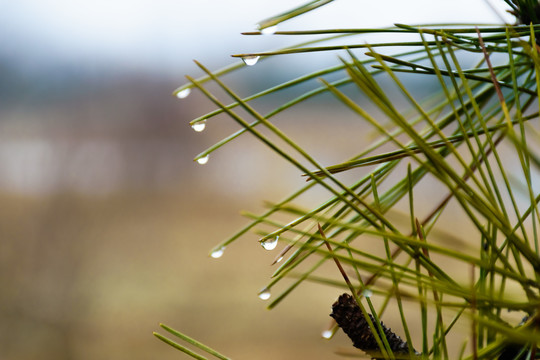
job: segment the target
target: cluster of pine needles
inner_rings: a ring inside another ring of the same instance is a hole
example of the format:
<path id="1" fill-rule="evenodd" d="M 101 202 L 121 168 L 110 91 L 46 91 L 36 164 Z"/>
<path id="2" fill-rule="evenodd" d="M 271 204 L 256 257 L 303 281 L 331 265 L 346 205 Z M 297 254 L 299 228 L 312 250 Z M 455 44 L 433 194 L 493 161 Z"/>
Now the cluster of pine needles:
<path id="1" fill-rule="evenodd" d="M 204 75 L 175 90 L 175 94 L 184 94 L 191 89 L 198 90 L 217 106 L 215 110 L 192 121 L 192 125 L 209 122 L 217 115 L 226 114 L 242 128 L 196 156 L 198 161 L 247 132 L 295 167 L 308 180 L 302 188 L 273 204 L 262 214 L 244 213 L 252 221 L 237 233 L 216 246 L 210 253 L 221 255 L 227 246 L 251 230 L 259 234 L 262 245 L 280 243 L 281 249 L 275 260 L 276 269 L 262 293 L 273 294 L 267 307 L 274 308 L 306 280 L 336 287 L 349 294 L 336 302 L 333 317 L 336 321 L 344 312 L 362 318 L 352 324 L 362 337 L 359 342 L 350 335 L 354 345 L 376 359 L 534 359 L 540 339 L 540 265 L 538 227 L 540 223 L 538 178 L 540 166 L 538 118 L 540 83 L 540 52 L 537 42 L 538 2 L 529 0 L 507 1 L 518 20 L 516 25 L 429 25 L 415 26 L 399 24 L 386 29 L 341 29 L 273 32 L 274 36 L 318 36 L 314 39 L 282 50 L 233 55 L 254 62 L 297 52 L 307 57 L 320 52 L 336 52 L 337 65 L 298 77 L 244 98 L 222 82 L 222 76 L 247 66 L 241 61 L 214 72 L 197 62 Z M 371 126 L 379 135 L 371 144 L 358 143 L 358 152 L 339 164 L 324 166 L 272 122 L 272 118 L 323 94 L 331 94 L 337 103 Z M 249 104 L 253 101 L 284 90 L 313 83 L 318 78 L 317 85 L 264 114 Z M 256 37 L 279 23 L 331 2 L 317 0 L 259 23 L 259 31 L 245 33 Z M 436 81 L 439 91 L 419 100 L 402 80 L 404 73 L 421 81 Z M 324 188 L 330 197 L 309 211 L 298 205 L 296 200 L 318 188 Z M 163 329 L 220 359 L 228 358 L 163 324 Z M 416 203 L 414 198 L 427 187 L 441 188 L 428 202 Z M 399 336 L 380 321 L 389 313 L 400 321 Z M 366 43 L 366 35 L 392 33 L 392 42 Z M 207 358 L 157 333 L 159 338 L 198 359 Z M 346 184 L 339 175 L 344 172 L 362 174 L 351 184 Z M 208 89 L 209 84 L 217 85 L 230 100 L 221 100 Z M 328 339 L 344 324 L 333 322 L 323 334 Z M 444 217 L 461 219 L 450 228 L 438 224 Z M 380 82 L 390 83 L 399 92 L 391 94 Z M 405 112 L 395 104 L 406 101 L 410 109 Z M 455 231 L 468 227 L 466 238 Z M 359 40 L 338 45 L 342 38 Z M 322 265 L 333 262 L 332 273 Z M 397 212 L 407 221 L 395 221 Z M 458 338 L 462 347 L 450 346 Z M 351 323 L 352 316 L 347 314 L 345 322 Z M 369 348 L 363 339 L 371 338 Z"/>

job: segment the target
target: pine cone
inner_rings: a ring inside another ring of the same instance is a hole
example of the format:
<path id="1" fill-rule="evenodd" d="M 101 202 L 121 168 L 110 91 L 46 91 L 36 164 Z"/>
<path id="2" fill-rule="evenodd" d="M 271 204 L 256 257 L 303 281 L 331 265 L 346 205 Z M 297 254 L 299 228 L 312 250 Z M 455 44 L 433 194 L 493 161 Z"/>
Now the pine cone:
<path id="1" fill-rule="evenodd" d="M 348 294 L 342 294 L 332 306 L 332 314 L 329 315 L 334 318 L 338 324 L 353 342 L 354 347 L 360 349 L 368 354 L 374 359 L 384 359 L 381 355 L 381 351 L 369 326 L 367 321 L 363 315 L 360 308 L 353 297 Z M 381 321 L 381 325 L 384 335 L 377 331 L 380 337 L 385 336 L 396 358 L 403 359 L 410 359 L 408 344 L 389 329 L 388 330 Z M 371 321 L 375 324 L 373 316 L 369 314 Z M 419 353 L 412 349 L 413 353 L 419 356 Z"/>

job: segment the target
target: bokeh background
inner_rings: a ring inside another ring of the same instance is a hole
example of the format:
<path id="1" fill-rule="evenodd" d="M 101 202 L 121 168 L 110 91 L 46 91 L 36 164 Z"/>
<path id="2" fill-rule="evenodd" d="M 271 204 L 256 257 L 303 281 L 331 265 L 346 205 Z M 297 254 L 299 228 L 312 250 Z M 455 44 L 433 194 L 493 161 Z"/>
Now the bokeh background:
<path id="1" fill-rule="evenodd" d="M 274 257 L 259 246 L 256 235 L 248 235 L 231 245 L 219 261 L 208 256 L 209 249 L 248 222 L 238 214 L 240 209 L 263 210 L 263 200 L 279 200 L 303 182 L 296 171 L 247 135 L 217 151 L 203 167 L 192 161 L 195 155 L 238 128 L 224 116 L 211 121 L 203 133 L 194 132 L 187 122 L 213 108 L 197 91 L 181 101 L 170 93 L 185 82 L 183 74 L 202 75 L 191 60 L 196 59 L 213 69 L 239 61 L 228 56 L 235 53 L 272 49 L 300 41 L 279 36 L 245 37 L 240 32 L 253 30 L 255 22 L 303 3 L 299 1 L 94 0 L 90 2 L 59 0 L 0 0 L 0 360 L 50 359 L 182 359 L 187 357 L 151 336 L 161 321 L 210 345 L 235 359 L 333 359 L 335 350 L 350 346 L 342 335 L 329 342 L 319 336 L 328 323 L 330 306 L 341 290 L 306 284 L 275 310 L 269 311 L 256 295 L 274 270 L 269 265 Z M 310 14 L 282 25 L 280 29 L 389 26 L 393 23 L 464 22 L 482 23 L 502 21 L 485 0 L 378 1 L 339 0 Z M 359 137 L 350 128 L 358 121 L 347 113 L 340 114 L 326 102 L 313 101 L 300 112 L 285 113 L 278 122 L 294 139 L 320 139 L 307 147 L 324 163 L 343 160 L 355 152 Z M 320 56 L 299 55 L 276 58 L 225 79 L 242 96 L 337 61 L 336 54 Z M 259 109 L 269 109 L 284 100 L 278 97 L 269 103 L 258 103 Z M 492 0 L 491 5 L 504 15 L 505 2 Z"/>

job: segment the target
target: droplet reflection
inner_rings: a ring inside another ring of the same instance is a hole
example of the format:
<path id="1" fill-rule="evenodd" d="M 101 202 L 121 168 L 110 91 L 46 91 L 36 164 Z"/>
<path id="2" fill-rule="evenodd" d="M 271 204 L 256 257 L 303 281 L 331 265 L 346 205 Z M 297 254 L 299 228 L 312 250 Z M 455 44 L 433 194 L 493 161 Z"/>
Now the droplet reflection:
<path id="1" fill-rule="evenodd" d="M 225 248 L 226 247 L 219 247 L 221 248 L 216 249 L 212 252 L 210 256 L 213 258 L 219 258 L 223 255 Z"/>
<path id="2" fill-rule="evenodd" d="M 368 289 L 364 289 L 362 292 L 362 295 L 367 298 L 370 298 L 373 294 L 373 292 L 372 291 Z"/>
<path id="3" fill-rule="evenodd" d="M 277 25 L 269 27 L 260 30 L 261 34 L 266 35 L 270 35 L 274 34 L 277 30 Z"/>
<path id="4" fill-rule="evenodd" d="M 243 57 L 242 59 L 247 66 L 251 66 L 255 65 L 258 61 L 259 60 L 259 56 L 246 56 L 248 57 Z"/>
<path id="5" fill-rule="evenodd" d="M 197 162 L 202 165 L 206 164 L 207 163 L 209 159 L 209 155 L 205 155 L 207 156 L 197 159 Z"/>
<path id="6" fill-rule="evenodd" d="M 186 98 L 191 92 L 191 89 L 189 88 L 183 89 L 185 90 L 180 91 L 176 94 L 177 98 L 182 99 Z"/>
<path id="7" fill-rule="evenodd" d="M 261 242 L 261 246 L 266 250 L 272 250 L 276 248 L 278 243 L 279 236 L 274 237 L 276 238 L 272 238 Z"/>
<path id="8" fill-rule="evenodd" d="M 271 293 L 269 289 L 265 287 L 265 288 L 262 289 L 258 296 L 261 300 L 267 300 L 271 297 Z"/>
<path id="9" fill-rule="evenodd" d="M 331 330 L 326 330 L 322 332 L 321 336 L 325 339 L 330 339 L 332 336 L 333 335 Z"/>
<path id="10" fill-rule="evenodd" d="M 202 120 L 192 124 L 191 126 L 193 130 L 197 132 L 201 132 L 205 129 L 206 125 L 206 120 Z"/>

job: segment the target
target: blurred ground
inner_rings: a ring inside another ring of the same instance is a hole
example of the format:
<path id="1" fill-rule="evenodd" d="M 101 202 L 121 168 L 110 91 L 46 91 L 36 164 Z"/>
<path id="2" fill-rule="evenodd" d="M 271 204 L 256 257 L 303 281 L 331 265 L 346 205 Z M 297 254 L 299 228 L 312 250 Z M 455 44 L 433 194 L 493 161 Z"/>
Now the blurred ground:
<path id="1" fill-rule="evenodd" d="M 150 334 L 163 322 L 194 336 L 236 359 L 296 358 L 298 352 L 313 358 L 327 358 L 333 346 L 319 338 L 319 332 L 327 323 L 328 304 L 332 302 L 332 292 L 314 288 L 297 296 L 298 300 L 270 313 L 264 309 L 264 303 L 255 296 L 267 280 L 269 257 L 258 245 L 231 248 L 219 262 L 207 256 L 209 247 L 240 223 L 233 215 L 235 209 L 226 207 L 216 198 L 212 202 L 218 205 L 209 209 L 208 202 L 176 194 L 163 195 L 140 192 L 136 194 L 113 195 L 99 200 L 67 195 L 37 199 L 3 195 L 2 200 L 1 224 L 3 239 L 1 265 L 3 295 L 1 299 L 0 354 L 2 359 L 117 359 L 182 358 L 186 357 L 157 340 Z"/>
<path id="2" fill-rule="evenodd" d="M 66 86 L 77 88 L 72 82 L 61 83 L 31 103 L 20 96 L 3 106 L 0 142 L 0 185 L 2 250 L 0 254 L 0 359 L 111 359 L 186 358 L 181 354 L 152 337 L 160 321 L 189 334 L 236 359 L 294 359 L 301 355 L 313 359 L 328 359 L 339 344 L 349 344 L 343 337 L 331 343 L 320 338 L 320 332 L 328 325 L 330 306 L 340 290 L 308 285 L 275 310 L 268 312 L 256 293 L 268 282 L 272 270 L 269 266 L 275 255 L 264 251 L 257 243 L 257 235 L 248 235 L 229 247 L 221 260 L 212 259 L 207 254 L 212 247 L 247 222 L 238 213 L 240 209 L 262 210 L 262 200 L 278 200 L 304 181 L 255 141 L 247 137 L 222 149 L 204 167 L 191 161 L 197 153 L 235 128 L 228 120 L 210 122 L 202 134 L 195 133 L 186 123 L 208 105 L 197 101 L 181 101 L 170 96 L 170 91 L 178 84 L 143 78 L 113 77 L 95 84 L 81 83 L 85 90 L 71 91 Z M 307 119 L 295 118 L 299 125 L 313 124 L 311 136 L 332 139 L 321 127 L 328 119 L 323 110 Z M 325 151 L 330 158 L 340 150 L 338 145 Z M 33 96 L 22 89 L 21 96 Z"/>

